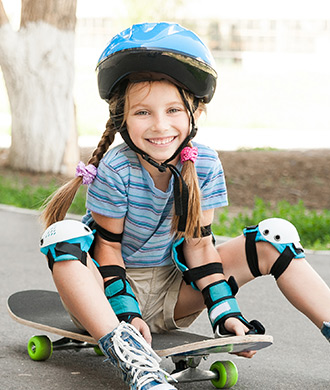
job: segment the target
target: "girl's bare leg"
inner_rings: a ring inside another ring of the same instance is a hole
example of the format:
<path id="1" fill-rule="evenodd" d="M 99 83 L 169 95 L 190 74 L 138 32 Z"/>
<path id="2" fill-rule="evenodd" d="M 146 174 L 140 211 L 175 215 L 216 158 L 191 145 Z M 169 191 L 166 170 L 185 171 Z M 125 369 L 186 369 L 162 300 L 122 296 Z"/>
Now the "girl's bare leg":
<path id="1" fill-rule="evenodd" d="M 55 284 L 62 299 L 68 309 L 79 321 L 90 334 L 97 340 L 112 331 L 119 323 L 118 319 L 111 308 L 103 290 L 103 280 L 92 260 L 88 258 L 87 268 L 79 261 L 69 261 L 55 262 L 53 270 L 53 277 Z"/>
<path id="2" fill-rule="evenodd" d="M 280 289 L 289 302 L 310 319 L 317 327 L 321 328 L 324 321 L 330 321 L 330 289 L 322 279 L 305 259 L 293 259 L 288 267 L 282 275 L 278 278 L 277 283 Z M 226 277 L 233 275 L 240 286 L 253 279 L 252 275 L 247 264 L 245 253 L 245 237 L 241 236 L 217 247 L 222 259 L 224 270 Z M 256 243 L 260 270 L 263 275 L 269 274 L 272 266 L 280 254 L 270 243 L 263 242 Z"/>
<path id="3" fill-rule="evenodd" d="M 280 289 L 286 297 L 295 307 L 309 318 L 317 327 L 321 329 L 324 321 L 329 322 L 330 320 L 330 291 L 327 285 L 305 259 L 292 261 L 286 272 L 281 275 L 277 282 Z"/>
<path id="4" fill-rule="evenodd" d="M 330 289 L 322 279 L 309 264 L 305 259 L 294 259 L 282 275 L 278 278 L 277 283 L 279 288 L 290 303 L 309 318 L 317 327 L 321 328 L 324 321 L 330 321 Z M 246 259 L 245 248 L 245 237 L 242 235 L 216 247 L 221 257 L 225 278 L 234 276 L 239 286 L 241 286 L 255 278 L 251 273 Z M 197 312 L 205 308 L 203 298 L 201 294 L 183 283 L 179 296 L 179 300 L 175 309 L 175 318 L 178 319 Z M 263 275 L 269 274 L 272 266 L 280 254 L 271 244 L 264 242 L 256 242 L 260 270 Z"/>
<path id="5" fill-rule="evenodd" d="M 200 291 L 195 290 L 189 285 L 182 281 L 177 303 L 175 307 L 174 314 L 174 319 L 177 320 L 187 317 L 191 315 L 199 312 L 206 308 L 203 296 Z"/>
<path id="6" fill-rule="evenodd" d="M 100 348 L 114 366 L 123 372 L 123 379 L 131 388 L 135 388 L 144 377 L 149 381 L 151 387 L 175 390 L 175 388 L 169 384 L 164 374 L 164 371 L 160 369 L 159 364 L 153 351 L 140 334 L 133 330 L 132 326 L 125 323 L 120 324 L 109 303 L 103 291 L 103 279 L 89 256 L 88 257 L 87 267 L 80 262 L 75 260 L 58 262 L 54 264 L 53 273 L 53 277 L 57 288 L 62 299 L 69 310 L 95 339 L 99 341 Z M 149 365 L 145 364 L 140 367 L 136 364 L 138 358 L 153 365 L 153 370 L 148 369 Z M 116 345 L 120 344 L 120 355 Z M 154 379 L 150 383 L 150 378 Z"/>

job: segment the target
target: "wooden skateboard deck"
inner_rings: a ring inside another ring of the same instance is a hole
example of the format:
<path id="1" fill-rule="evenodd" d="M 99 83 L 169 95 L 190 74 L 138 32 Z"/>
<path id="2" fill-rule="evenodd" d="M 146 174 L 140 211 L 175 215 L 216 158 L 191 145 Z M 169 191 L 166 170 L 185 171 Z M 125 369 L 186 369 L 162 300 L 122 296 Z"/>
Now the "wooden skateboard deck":
<path id="1" fill-rule="evenodd" d="M 153 346 L 159 356 L 163 357 L 178 356 L 204 356 L 215 353 L 236 353 L 248 351 L 256 351 L 272 345 L 273 341 L 272 336 L 264 335 L 256 335 L 236 336 L 221 338 L 213 338 L 182 331 L 172 331 L 168 333 L 153 335 Z"/>
<path id="2" fill-rule="evenodd" d="M 191 382 L 210 379 L 217 388 L 231 387 L 237 382 L 237 367 L 230 361 L 212 363 L 211 370 L 202 370 L 197 368 L 201 360 L 214 353 L 235 353 L 262 349 L 272 345 L 273 340 L 272 336 L 260 335 L 235 336 L 222 338 L 213 338 L 182 331 L 173 331 L 163 334 L 153 334 L 153 348 L 160 357 L 171 357 L 176 366 L 173 377 L 180 382 Z M 35 336 L 30 339 L 28 345 L 29 356 L 34 360 L 45 360 L 51 356 L 53 349 L 75 349 L 95 347 L 97 343 L 87 332 L 78 329 L 73 323 L 69 315 L 63 306 L 58 293 L 53 291 L 37 290 L 28 290 L 15 293 L 8 298 L 7 305 L 10 316 L 16 321 L 24 325 L 46 332 L 62 336 L 60 340 L 52 343 L 47 336 Z M 37 348 L 39 352 L 35 353 Z"/>

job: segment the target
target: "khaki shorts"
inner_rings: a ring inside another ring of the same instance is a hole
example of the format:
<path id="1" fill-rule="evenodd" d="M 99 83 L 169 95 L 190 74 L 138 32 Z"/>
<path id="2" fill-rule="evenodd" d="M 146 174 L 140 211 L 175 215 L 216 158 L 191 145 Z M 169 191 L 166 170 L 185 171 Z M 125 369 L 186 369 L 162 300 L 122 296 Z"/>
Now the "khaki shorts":
<path id="1" fill-rule="evenodd" d="M 169 266 L 149 268 L 130 268 L 126 269 L 126 276 L 138 301 L 142 315 L 143 320 L 148 324 L 152 333 L 160 333 L 171 330 L 185 328 L 191 325 L 201 312 L 196 313 L 176 321 L 174 319 L 174 311 L 178 297 L 182 281 L 182 274 L 174 265 Z M 74 324 L 80 329 L 85 329 L 76 318 L 69 312 Z"/>
<path id="2" fill-rule="evenodd" d="M 130 268 L 126 269 L 126 275 L 139 303 L 143 319 L 149 326 L 152 333 L 159 333 L 170 330 L 184 328 L 190 326 L 200 313 L 194 314 L 176 321 L 174 319 L 174 310 L 177 302 L 182 280 L 182 274 L 174 265 L 169 266 L 149 268 Z"/>

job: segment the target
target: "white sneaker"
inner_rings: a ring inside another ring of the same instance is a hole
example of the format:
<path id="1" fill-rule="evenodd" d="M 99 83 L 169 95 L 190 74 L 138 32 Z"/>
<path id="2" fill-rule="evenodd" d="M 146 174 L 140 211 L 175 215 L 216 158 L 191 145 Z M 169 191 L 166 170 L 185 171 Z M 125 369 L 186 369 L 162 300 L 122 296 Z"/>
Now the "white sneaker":
<path id="1" fill-rule="evenodd" d="M 134 327 L 127 323 L 122 322 L 114 331 L 103 337 L 99 341 L 100 348 L 109 359 L 113 365 L 120 369 L 124 380 L 129 385 L 131 390 L 146 390 L 150 389 L 157 390 L 175 390 L 177 389 L 167 382 L 166 376 L 171 376 L 159 367 L 159 363 L 161 359 L 153 350 L 143 337 Z"/>

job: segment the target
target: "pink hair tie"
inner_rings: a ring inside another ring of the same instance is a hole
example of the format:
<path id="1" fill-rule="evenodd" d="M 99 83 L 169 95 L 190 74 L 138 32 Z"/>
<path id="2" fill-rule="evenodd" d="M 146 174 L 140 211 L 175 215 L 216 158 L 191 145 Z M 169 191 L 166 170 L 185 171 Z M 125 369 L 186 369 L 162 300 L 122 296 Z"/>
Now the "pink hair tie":
<path id="1" fill-rule="evenodd" d="M 181 163 L 183 163 L 188 160 L 192 161 L 194 164 L 196 160 L 198 155 L 198 148 L 196 147 L 185 147 L 181 152 L 180 157 L 181 155 Z"/>
<path id="2" fill-rule="evenodd" d="M 82 161 L 80 161 L 77 166 L 76 171 L 76 177 L 81 176 L 82 176 L 84 185 L 88 185 L 92 183 L 97 173 L 97 169 L 94 165 L 90 164 L 86 166 Z"/>

